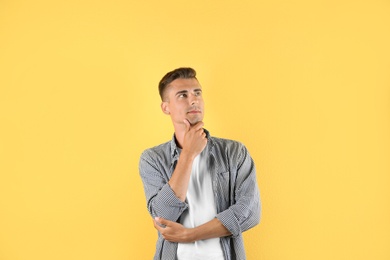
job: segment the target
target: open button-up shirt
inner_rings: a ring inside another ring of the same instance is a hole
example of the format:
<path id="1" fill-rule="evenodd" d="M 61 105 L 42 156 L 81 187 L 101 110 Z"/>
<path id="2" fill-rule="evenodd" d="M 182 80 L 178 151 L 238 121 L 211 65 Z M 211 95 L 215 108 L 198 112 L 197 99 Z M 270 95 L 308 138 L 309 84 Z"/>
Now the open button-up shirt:
<path id="1" fill-rule="evenodd" d="M 216 217 L 233 235 L 220 238 L 222 248 L 226 260 L 246 260 L 242 233 L 258 224 L 260 220 L 261 204 L 259 191 L 256 179 L 256 172 L 254 163 L 245 146 L 237 141 L 213 137 L 205 130 L 208 141 L 205 149 L 209 149 L 208 169 L 212 176 L 214 198 L 217 209 Z M 179 158 L 178 148 L 174 136 L 172 140 L 158 146 L 145 150 L 142 154 L 140 159 L 139 168 L 144 187 L 148 210 L 152 217 L 161 217 L 171 221 L 178 222 L 181 214 L 188 209 L 188 204 L 176 197 L 168 182 L 171 177 Z M 154 260 L 176 260 L 177 243 L 166 241 L 159 232 Z"/>

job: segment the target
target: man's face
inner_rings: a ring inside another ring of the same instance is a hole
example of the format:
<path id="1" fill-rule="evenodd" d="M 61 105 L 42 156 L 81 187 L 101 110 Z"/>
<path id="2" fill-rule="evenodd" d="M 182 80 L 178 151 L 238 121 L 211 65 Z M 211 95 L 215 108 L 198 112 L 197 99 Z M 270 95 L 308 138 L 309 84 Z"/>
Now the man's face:
<path id="1" fill-rule="evenodd" d="M 165 98 L 161 105 L 163 112 L 170 115 L 174 125 L 183 124 L 185 119 L 189 121 L 191 125 L 203 120 L 204 114 L 204 102 L 202 96 L 202 89 L 199 83 L 196 78 L 184 79 L 180 78 L 173 81 L 169 84 L 166 90 Z"/>

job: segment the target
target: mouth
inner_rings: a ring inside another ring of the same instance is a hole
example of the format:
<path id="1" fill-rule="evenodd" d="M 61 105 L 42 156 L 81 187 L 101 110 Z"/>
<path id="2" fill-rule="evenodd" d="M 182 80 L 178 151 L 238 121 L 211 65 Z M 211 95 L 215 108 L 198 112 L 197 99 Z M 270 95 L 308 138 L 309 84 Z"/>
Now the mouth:
<path id="1" fill-rule="evenodd" d="M 190 114 L 199 114 L 202 112 L 199 110 L 191 110 L 186 113 Z"/>
<path id="2" fill-rule="evenodd" d="M 200 108 L 194 106 L 190 108 L 187 112 L 187 114 L 200 114 L 201 112 Z"/>

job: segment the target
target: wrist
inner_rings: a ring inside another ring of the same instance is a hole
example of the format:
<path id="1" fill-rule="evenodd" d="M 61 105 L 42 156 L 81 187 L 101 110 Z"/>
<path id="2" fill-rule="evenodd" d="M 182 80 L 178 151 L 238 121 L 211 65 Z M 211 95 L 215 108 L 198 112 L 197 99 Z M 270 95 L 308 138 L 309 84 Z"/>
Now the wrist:
<path id="1" fill-rule="evenodd" d="M 183 159 L 182 160 L 187 162 L 191 162 L 195 159 L 196 155 L 183 149 L 181 153 L 180 154 L 180 155 L 179 159 Z"/>
<path id="2" fill-rule="evenodd" d="M 188 228 L 187 231 L 187 242 L 190 243 L 197 241 L 196 236 L 196 228 Z"/>

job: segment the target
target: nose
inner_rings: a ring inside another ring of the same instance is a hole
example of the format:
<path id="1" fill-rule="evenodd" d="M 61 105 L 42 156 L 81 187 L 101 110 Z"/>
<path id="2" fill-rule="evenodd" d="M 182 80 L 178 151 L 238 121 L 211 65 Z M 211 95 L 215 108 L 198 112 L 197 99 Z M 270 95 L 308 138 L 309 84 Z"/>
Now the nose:
<path id="1" fill-rule="evenodd" d="M 198 99 L 197 96 L 193 95 L 191 95 L 190 102 L 191 105 L 194 105 L 198 103 Z"/>

